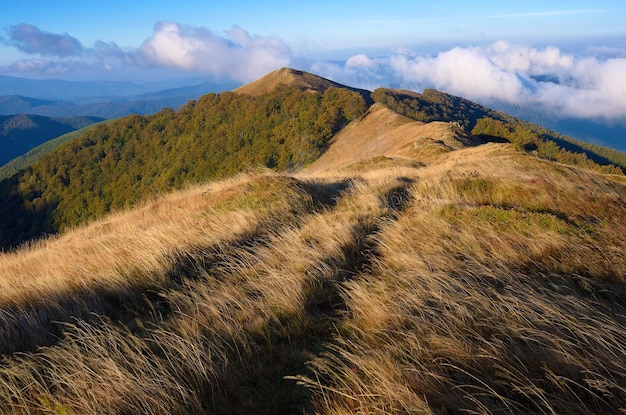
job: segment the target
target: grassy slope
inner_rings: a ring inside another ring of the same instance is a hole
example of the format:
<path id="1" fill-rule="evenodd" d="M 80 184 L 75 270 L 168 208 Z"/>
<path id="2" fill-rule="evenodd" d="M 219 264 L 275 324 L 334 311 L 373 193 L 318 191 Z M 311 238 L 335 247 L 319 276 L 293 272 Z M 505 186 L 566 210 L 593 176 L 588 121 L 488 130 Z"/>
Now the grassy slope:
<path id="1" fill-rule="evenodd" d="M 500 125 L 500 132 L 495 136 L 483 136 L 485 140 L 509 141 L 526 150 L 538 152 L 540 156 L 569 164 L 576 164 L 607 171 L 614 170 L 626 171 L 626 155 L 622 152 L 608 148 L 579 141 L 548 130 L 538 125 L 524 121 L 467 100 L 428 88 L 422 94 L 410 91 L 381 88 L 373 92 L 372 96 L 375 101 L 383 104 L 401 114 L 422 122 L 435 121 L 455 122 L 468 133 L 481 136 L 486 131 L 480 121 L 490 121 L 491 124 Z"/>
<path id="2" fill-rule="evenodd" d="M 289 175 L 261 172 L 193 187 L 65 234 L 0 257 L 2 329 L 4 360 L 0 370 L 0 411 L 4 413 L 141 413 L 323 413 L 616 413 L 626 408 L 626 321 L 626 255 L 626 186 L 622 180 L 542 160 L 515 151 L 510 145 L 490 144 L 413 159 L 381 157 L 346 168 Z"/>

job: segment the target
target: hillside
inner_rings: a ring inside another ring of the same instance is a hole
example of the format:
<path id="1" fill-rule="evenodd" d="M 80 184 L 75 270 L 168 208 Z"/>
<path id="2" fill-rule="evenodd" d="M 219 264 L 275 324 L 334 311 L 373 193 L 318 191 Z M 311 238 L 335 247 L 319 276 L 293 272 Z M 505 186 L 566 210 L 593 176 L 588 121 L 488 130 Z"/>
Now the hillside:
<path id="1" fill-rule="evenodd" d="M 99 217 L 112 210 L 126 207 L 165 191 L 182 188 L 190 182 L 198 182 L 234 174 L 243 169 L 263 166 L 281 170 L 298 168 L 311 162 L 319 156 L 335 133 L 365 112 L 367 104 L 360 94 L 345 88 L 330 88 L 322 92 L 309 92 L 297 86 L 285 85 L 268 94 L 254 96 L 231 92 L 205 95 L 197 101 L 191 101 L 178 111 L 166 109 L 152 116 L 130 116 L 100 125 L 65 143 L 18 174 L 0 183 L 0 245 L 7 248 L 46 233 L 54 233 Z"/>
<path id="2" fill-rule="evenodd" d="M 431 89 L 425 90 L 422 94 L 410 91 L 381 88 L 371 94 L 375 101 L 381 103 L 399 113 L 421 122 L 437 121 L 454 122 L 463 128 L 465 132 L 486 141 L 505 142 L 513 142 L 520 150 L 532 152 L 546 159 L 598 169 L 604 172 L 618 172 L 612 166 L 619 168 L 622 172 L 626 171 L 626 157 L 625 153 L 604 147 L 581 142 L 554 132 L 538 125 L 527 122 L 464 99 Z"/>
<path id="3" fill-rule="evenodd" d="M 622 119 L 589 118 L 581 118 L 567 117 L 554 110 L 541 105 L 531 106 L 523 106 L 497 101 L 487 103 L 488 106 L 492 107 L 521 119 L 540 125 L 587 144 L 606 147 L 617 150 L 622 152 L 626 151 L 626 120 Z"/>
<path id="4" fill-rule="evenodd" d="M 442 153 L 483 143 L 480 139 L 468 136 L 457 126 L 447 122 L 434 121 L 426 123 L 422 122 L 417 122 L 410 118 L 401 115 L 380 104 L 374 104 L 362 118 L 352 123 L 338 133 L 332 140 L 329 149 L 310 165 L 306 167 L 306 171 L 314 172 L 345 167 L 350 164 L 378 157 L 414 157 L 419 155 L 420 160 L 428 155 L 436 156 Z"/>
<path id="5" fill-rule="evenodd" d="M 100 125 L 63 144 L 51 153 L 38 154 L 34 163 L 20 165 L 24 170 L 0 183 L 0 246 L 7 250 L 41 235 L 58 233 L 101 217 L 108 212 L 129 207 L 168 191 L 183 188 L 189 184 L 229 176 L 243 170 L 265 167 L 280 171 L 292 171 L 308 165 L 319 159 L 311 169 L 323 169 L 325 164 L 339 166 L 331 159 L 351 154 L 352 161 L 365 160 L 377 154 L 381 156 L 430 157 L 466 146 L 487 142 L 512 142 L 519 150 L 565 164 L 575 165 L 605 173 L 621 174 L 626 165 L 623 154 L 614 152 L 605 157 L 579 146 L 544 129 L 463 99 L 432 90 L 422 93 L 382 89 L 372 92 L 349 88 L 305 72 L 283 68 L 232 92 L 205 95 L 196 101 L 191 101 L 177 111 L 166 109 L 149 116 L 134 115 Z"/>
<path id="6" fill-rule="evenodd" d="M 19 114 L 8 116 L 0 115 L 0 166 L 21 155 L 41 144 L 49 140 L 67 133 L 73 131 L 80 129 L 88 125 L 103 120 L 98 118 L 90 117 L 52 118 L 27 114 Z"/>
<path id="7" fill-rule="evenodd" d="M 15 158 L 0 167 L 0 180 L 6 179 L 23 169 L 27 168 L 48 154 L 55 150 L 64 143 L 79 137 L 90 129 L 98 125 L 101 122 L 94 122 L 94 123 L 82 128 L 49 140 L 35 147 L 22 155 Z M 108 121 L 100 121 L 104 123 Z"/>
<path id="8" fill-rule="evenodd" d="M 353 129 L 371 127 L 373 119 L 389 123 L 378 132 L 399 144 L 379 148 L 388 156 L 369 148 L 358 154 L 373 157 L 353 163 L 352 153 L 333 149 L 359 136 L 344 129 L 326 151 L 333 161 L 316 170 L 290 174 L 259 171 L 197 185 L 95 221 L 89 225 L 0 256 L 0 329 L 3 358 L 0 367 L 0 412 L 8 414 L 110 414 L 143 413 L 194 414 L 356 413 L 433 414 L 623 413 L 626 409 L 626 255 L 626 181 L 620 176 L 607 175 L 538 158 L 517 149 L 513 144 L 446 145 L 446 152 L 407 153 L 402 132 L 417 133 L 429 124 L 413 122 L 376 105 Z M 431 132 L 450 127 L 436 122 Z"/>

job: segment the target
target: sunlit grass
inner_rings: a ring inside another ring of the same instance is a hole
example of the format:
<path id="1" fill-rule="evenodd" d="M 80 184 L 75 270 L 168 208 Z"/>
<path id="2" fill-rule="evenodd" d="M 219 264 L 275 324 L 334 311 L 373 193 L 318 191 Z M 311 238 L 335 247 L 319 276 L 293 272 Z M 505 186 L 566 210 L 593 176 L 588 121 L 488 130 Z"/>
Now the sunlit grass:
<path id="1" fill-rule="evenodd" d="M 301 413 L 340 414 L 367 413 L 520 413 L 617 413 L 626 410 L 626 288 L 626 186 L 612 178 L 531 158 L 499 144 L 443 153 L 425 163 L 406 159 L 383 158 L 356 163 L 346 169 L 289 176 L 263 172 L 193 187 L 67 233 L 0 256 L 3 358 L 0 368 L 0 412 L 20 414 L 207 413 Z"/>

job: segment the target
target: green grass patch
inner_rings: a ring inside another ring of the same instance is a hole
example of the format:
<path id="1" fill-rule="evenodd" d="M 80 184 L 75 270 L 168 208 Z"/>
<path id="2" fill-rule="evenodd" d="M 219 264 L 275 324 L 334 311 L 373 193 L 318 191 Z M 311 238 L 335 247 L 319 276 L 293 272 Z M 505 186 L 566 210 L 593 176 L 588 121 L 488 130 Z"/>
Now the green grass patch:
<path id="1" fill-rule="evenodd" d="M 526 237 L 534 237 L 543 232 L 547 231 L 562 235 L 581 235 L 584 229 L 566 221 L 551 213 L 543 212 L 524 211 L 493 206 L 463 207 L 456 205 L 450 205 L 442 209 L 441 215 L 453 224 L 470 224 L 474 227 L 482 227 L 499 233 L 516 234 Z"/>

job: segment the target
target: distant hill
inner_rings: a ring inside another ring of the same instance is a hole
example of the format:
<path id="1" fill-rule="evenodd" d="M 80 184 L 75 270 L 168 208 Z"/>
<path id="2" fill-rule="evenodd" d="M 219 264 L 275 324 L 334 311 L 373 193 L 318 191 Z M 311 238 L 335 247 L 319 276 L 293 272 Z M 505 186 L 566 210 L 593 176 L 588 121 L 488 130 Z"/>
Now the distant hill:
<path id="1" fill-rule="evenodd" d="M 150 92 L 150 88 L 130 82 L 93 81 L 87 82 L 56 80 L 43 80 L 31 79 L 0 75 L 0 96 L 11 95 L 18 95 L 34 97 L 42 99 L 72 101 L 76 100 L 121 96 L 130 96 Z"/>
<path id="2" fill-rule="evenodd" d="M 93 102 L 79 103 L 67 101 L 37 99 L 18 95 L 0 96 L 0 114 L 10 115 L 24 113 L 53 117 L 91 116 L 109 119 L 116 118 L 132 114 L 152 114 L 166 107 L 178 108 L 190 100 L 195 99 L 207 93 L 225 90 L 227 85 L 211 83 L 203 83 L 197 85 L 156 91 L 144 94 L 125 97 L 94 98 Z"/>
<path id="3" fill-rule="evenodd" d="M 60 101 L 46 100 L 26 97 L 18 95 L 9 95 L 7 96 L 0 96 L 0 114 L 5 115 L 30 114 L 48 116 L 52 116 L 49 114 L 37 113 L 37 109 L 59 106 L 64 106 L 73 107 L 73 104 L 65 103 Z"/>
<path id="4" fill-rule="evenodd" d="M 575 118 L 556 118 L 545 124 L 549 128 L 559 131 L 566 135 L 591 144 L 611 147 L 623 152 L 626 151 L 626 120 L 616 121 L 590 120 Z"/>
<path id="5" fill-rule="evenodd" d="M 519 118 L 545 127 L 561 134 L 592 145 L 601 146 L 611 148 L 622 152 L 626 151 L 626 120 L 620 120 L 618 119 L 610 120 L 598 118 L 593 119 L 583 118 L 566 117 L 541 105 L 515 105 L 498 101 L 489 101 L 484 104 L 493 107 Z"/>
<path id="6" fill-rule="evenodd" d="M 343 156 L 355 161 L 362 160 L 387 147 L 381 154 L 414 157 L 419 153 L 422 159 L 463 147 L 488 142 L 513 143 L 517 149 L 540 157 L 605 173 L 621 174 L 626 165 L 624 154 L 600 148 L 588 148 L 573 140 L 464 99 L 432 90 L 421 93 L 381 88 L 373 92 L 349 88 L 309 73 L 283 68 L 233 92 L 211 93 L 188 103 L 177 111 L 167 108 L 153 115 L 133 115 L 99 125 L 64 143 L 47 155 L 37 152 L 38 160 L 13 177 L 0 182 L 0 227 L 1 245 L 10 247 L 44 233 L 55 233 L 100 217 L 110 211 L 130 206 L 164 192 L 183 187 L 190 183 L 228 176 L 244 170 L 260 166 L 282 171 L 299 169 L 312 163 L 328 151 L 322 162 L 331 165 L 341 164 Z M 352 137 L 353 149 L 348 145 L 333 157 L 329 145 L 341 137 Z"/>
<path id="7" fill-rule="evenodd" d="M 96 122 L 87 126 L 62 135 L 47 141 L 35 147 L 24 154 L 13 159 L 0 167 L 0 180 L 3 180 L 11 176 L 21 170 L 27 168 L 34 163 L 49 153 L 55 150 L 64 143 L 70 140 L 77 138 L 88 130 L 96 126 L 101 122 Z M 100 121 L 104 123 L 108 121 Z"/>
<path id="8" fill-rule="evenodd" d="M 102 121 L 102 118 L 88 117 L 52 118 L 34 115 L 21 114 L 17 115 L 5 116 L 0 116 L 0 166 L 21 155 L 49 140 L 72 131 L 80 129 L 92 123 Z"/>

